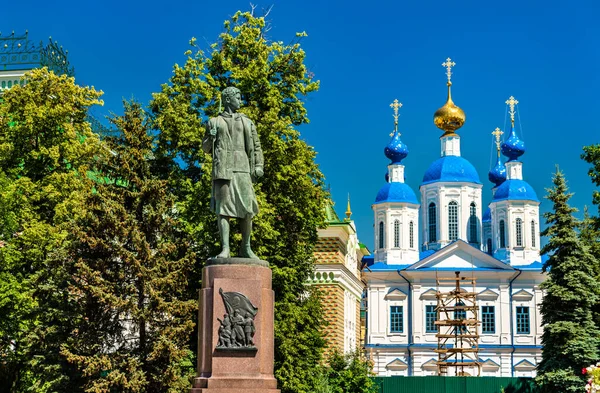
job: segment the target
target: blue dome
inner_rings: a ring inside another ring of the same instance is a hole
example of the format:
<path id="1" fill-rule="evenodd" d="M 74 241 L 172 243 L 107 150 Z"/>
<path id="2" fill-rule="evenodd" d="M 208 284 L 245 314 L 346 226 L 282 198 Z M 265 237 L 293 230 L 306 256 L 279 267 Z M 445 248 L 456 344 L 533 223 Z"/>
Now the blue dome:
<path id="1" fill-rule="evenodd" d="M 375 203 L 396 202 L 403 202 L 407 203 L 418 204 L 416 196 L 414 192 L 406 183 L 395 182 L 391 182 L 384 185 L 379 191 L 375 199 Z"/>
<path id="2" fill-rule="evenodd" d="M 509 137 L 501 146 L 502 154 L 508 157 L 509 161 L 515 160 L 525 153 L 526 150 L 524 142 L 517 137 L 514 126 L 513 124 Z"/>
<path id="3" fill-rule="evenodd" d="M 491 222 L 491 209 L 488 207 L 483 214 L 482 221 L 483 222 Z"/>
<path id="4" fill-rule="evenodd" d="M 384 155 L 391 160 L 392 164 L 400 164 L 403 159 L 408 155 L 408 149 L 407 145 L 402 142 L 400 138 L 400 133 L 396 130 L 387 146 L 384 149 Z"/>
<path id="5" fill-rule="evenodd" d="M 532 201 L 539 202 L 535 190 L 526 182 L 522 180 L 516 179 L 508 179 L 498 187 L 493 197 L 493 201 L 510 200 L 527 200 Z"/>
<path id="6" fill-rule="evenodd" d="M 472 164 L 462 157 L 456 156 L 446 156 L 438 159 L 431 164 L 425 173 L 422 184 L 427 184 L 435 182 L 468 182 L 481 184 L 478 174 Z"/>
<path id="7" fill-rule="evenodd" d="M 498 157 L 497 162 L 495 166 L 488 174 L 488 178 L 491 182 L 495 184 L 495 187 L 497 187 L 503 183 L 507 178 L 506 168 L 504 164 L 501 162 L 500 157 Z"/>

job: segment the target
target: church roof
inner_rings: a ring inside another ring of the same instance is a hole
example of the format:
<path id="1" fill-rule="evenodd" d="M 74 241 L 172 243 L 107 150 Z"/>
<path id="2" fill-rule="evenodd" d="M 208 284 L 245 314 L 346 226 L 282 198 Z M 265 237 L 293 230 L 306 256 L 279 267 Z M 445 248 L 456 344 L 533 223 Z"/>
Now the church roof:
<path id="1" fill-rule="evenodd" d="M 424 175 L 422 185 L 437 182 L 467 182 L 481 184 L 478 174 L 473 165 L 465 159 L 459 156 L 445 156 L 438 159 L 431 164 Z"/>
<path id="2" fill-rule="evenodd" d="M 379 191 L 377 195 L 375 200 L 375 204 L 381 203 L 392 202 L 401 202 L 415 204 L 419 203 L 416 196 L 414 192 L 406 183 L 394 182 L 389 182 L 384 185 Z"/>
<path id="3" fill-rule="evenodd" d="M 501 184 L 497 189 L 493 197 L 493 201 L 512 200 L 527 200 L 536 202 L 540 202 L 538 198 L 535 191 L 526 181 L 518 179 L 508 179 Z"/>

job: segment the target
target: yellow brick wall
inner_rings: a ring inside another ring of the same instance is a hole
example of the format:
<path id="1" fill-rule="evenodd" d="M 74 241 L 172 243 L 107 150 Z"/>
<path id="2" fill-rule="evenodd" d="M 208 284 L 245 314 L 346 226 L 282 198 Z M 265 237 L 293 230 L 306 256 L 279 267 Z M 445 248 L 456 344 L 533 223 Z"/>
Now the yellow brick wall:
<path id="1" fill-rule="evenodd" d="M 316 260 L 316 264 L 322 263 L 327 264 L 334 263 L 345 264 L 346 245 L 338 238 L 332 237 L 323 237 L 318 240 L 314 253 Z"/>
<path id="2" fill-rule="evenodd" d="M 322 305 L 325 319 L 328 324 L 325 328 L 324 337 L 327 342 L 325 349 L 325 358 L 336 348 L 342 353 L 344 349 L 344 291 L 339 285 L 318 285 L 317 288 L 321 291 L 322 299 Z"/>

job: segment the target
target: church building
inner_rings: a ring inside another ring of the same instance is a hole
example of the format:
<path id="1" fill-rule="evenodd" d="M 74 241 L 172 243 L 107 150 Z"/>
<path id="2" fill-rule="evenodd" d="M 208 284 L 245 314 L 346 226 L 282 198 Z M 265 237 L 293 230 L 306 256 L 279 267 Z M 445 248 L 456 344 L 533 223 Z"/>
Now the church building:
<path id="1" fill-rule="evenodd" d="M 461 153 L 459 129 L 465 122 L 465 114 L 451 99 L 451 71 L 455 63 L 448 59 L 442 64 L 447 70 L 448 101 L 434 113 L 434 124 L 443 131 L 440 140 L 440 157 L 432 163 L 423 175 L 419 195 L 404 182 L 405 166 L 408 150 L 398 132 L 398 110 L 401 105 L 396 99 L 391 105 L 395 115 L 395 130 L 384 152 L 390 161 L 385 183 L 377 193 L 373 205 L 375 240 L 373 255 L 363 258 L 363 279 L 366 284 L 366 327 L 365 350 L 378 376 L 466 375 L 532 377 L 541 358 L 541 319 L 539 308 L 543 295 L 540 285 L 544 279 L 540 254 L 540 202 L 534 190 L 524 179 L 523 164 L 520 159 L 526 148 L 515 129 L 515 109 L 518 102 L 513 96 L 506 101 L 512 125 L 503 142 L 501 129 L 495 129 L 497 160 L 488 177 L 493 186 L 490 206 L 483 206 L 481 194 L 489 188 L 481 180 L 475 168 Z"/>

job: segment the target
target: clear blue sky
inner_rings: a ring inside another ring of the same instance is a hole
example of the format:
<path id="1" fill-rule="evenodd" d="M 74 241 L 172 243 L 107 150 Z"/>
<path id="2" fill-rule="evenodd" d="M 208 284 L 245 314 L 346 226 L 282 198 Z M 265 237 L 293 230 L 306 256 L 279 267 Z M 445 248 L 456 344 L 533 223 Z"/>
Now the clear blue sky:
<path id="1" fill-rule="evenodd" d="M 371 204 L 384 181 L 387 161 L 382 152 L 394 124 L 389 104 L 397 97 L 403 104 L 399 127 L 411 153 L 405 161 L 407 182 L 416 192 L 427 166 L 439 156 L 439 131 L 432 123 L 432 113 L 446 101 L 445 75 L 441 63 L 449 56 L 456 62 L 453 79 L 453 99 L 467 113 L 466 125 L 461 129 L 462 155 L 474 164 L 484 184 L 484 203 L 490 202 L 492 185 L 487 181 L 492 145 L 491 131 L 496 127 L 505 128 L 505 100 L 513 94 L 520 102 L 521 137 L 529 149 L 523 157 L 525 178 L 542 198 L 556 163 L 563 169 L 575 194 L 572 203 L 579 208 L 591 203 L 592 185 L 587 176 L 587 165 L 579 159 L 582 146 L 600 142 L 600 85 L 598 76 L 600 65 L 600 26 L 597 22 L 600 8 L 596 1 L 526 1 L 522 2 L 456 1 L 392 1 L 364 2 L 255 0 L 259 10 L 275 4 L 270 16 L 272 22 L 271 39 L 289 42 L 298 30 L 309 33 L 303 43 L 309 68 L 322 83 L 320 91 L 306 99 L 311 124 L 300 128 L 304 138 L 318 151 L 318 160 L 331 188 L 339 215 L 343 215 L 347 193 L 351 193 L 353 214 L 361 241 L 373 249 Z M 95 113 L 121 112 L 121 99 L 135 97 L 144 103 L 168 80 L 174 63 L 183 63 L 191 36 L 206 46 L 218 37 L 224 20 L 240 9 L 248 10 L 249 1 L 86 1 L 36 2 L 5 1 L 0 8 L 0 30 L 3 35 L 28 31 L 32 39 L 46 41 L 50 35 L 67 49 L 79 83 L 92 85 L 104 91 L 105 106 Z M 542 211 L 549 210 L 549 202 L 542 201 Z"/>

